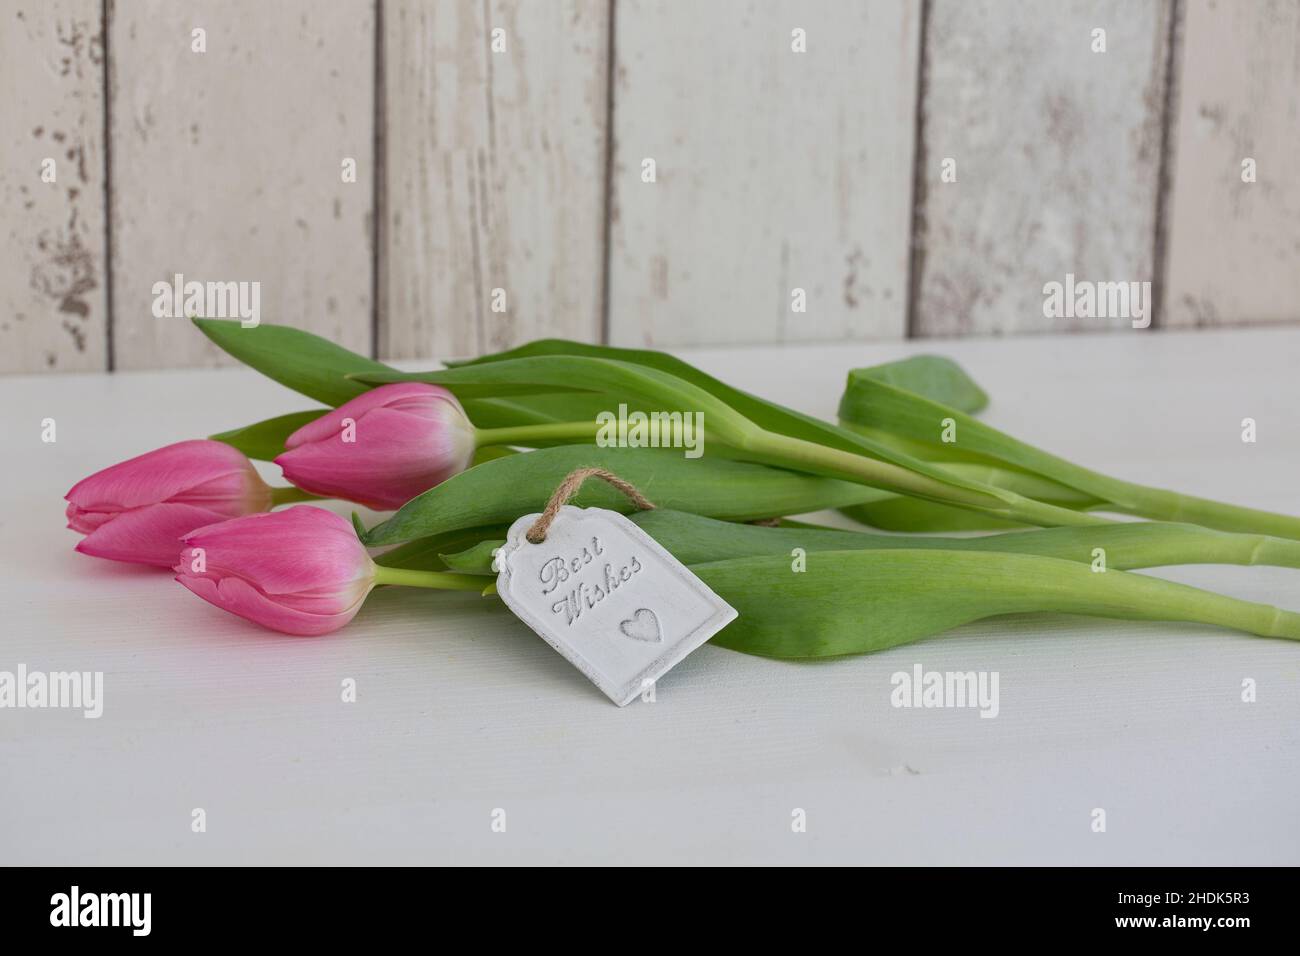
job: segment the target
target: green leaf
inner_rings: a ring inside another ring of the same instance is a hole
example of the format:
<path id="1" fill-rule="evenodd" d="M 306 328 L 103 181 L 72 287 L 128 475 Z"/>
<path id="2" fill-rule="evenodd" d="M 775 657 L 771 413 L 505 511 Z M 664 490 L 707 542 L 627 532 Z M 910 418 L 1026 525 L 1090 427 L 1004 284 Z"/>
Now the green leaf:
<path id="1" fill-rule="evenodd" d="M 921 355 L 856 370 L 856 374 L 876 380 L 970 414 L 978 413 L 987 406 L 989 399 L 983 389 L 955 362 L 948 358 L 934 355 Z"/>
<path id="2" fill-rule="evenodd" d="M 597 392 L 571 392 L 567 393 L 547 393 L 528 396 L 525 400 L 507 397 L 491 398 L 478 398 L 458 397 L 472 423 L 478 428 L 487 429 L 565 422 L 594 421 L 599 412 L 609 410 L 610 401 L 604 394 Z"/>
<path id="3" fill-rule="evenodd" d="M 601 390 L 606 396 L 610 412 L 617 403 L 650 402 L 646 410 L 704 411 L 706 436 L 743 449 L 759 430 L 890 462 L 922 476 L 1014 506 L 1022 503 L 1015 493 L 973 482 L 864 436 L 762 400 L 728 386 L 663 353 L 579 345 L 559 340 L 544 340 L 483 361 L 462 364 L 444 371 L 359 376 L 369 383 L 410 380 L 438 383 L 456 392 L 463 385 L 503 386 L 518 383 L 557 385 L 581 381 L 585 387 Z M 799 466 L 824 475 L 828 470 L 808 460 Z M 776 458 L 752 454 L 747 457 L 770 464 L 784 465 Z M 614 353 L 618 358 L 596 357 Z"/>
<path id="4" fill-rule="evenodd" d="M 406 503 L 394 516 L 371 529 L 362 539 L 370 546 L 394 544 L 458 529 L 508 522 L 542 509 L 557 486 L 575 468 L 591 466 L 604 468 L 629 481 L 656 505 L 734 520 L 747 520 L 840 507 L 861 500 L 873 491 L 858 484 L 714 457 L 687 459 L 678 451 L 663 449 L 602 448 L 589 445 L 570 445 L 531 451 L 482 463 L 448 480 Z M 573 501 L 580 506 L 596 506 L 624 512 L 634 510 L 629 500 L 602 481 L 588 481 Z"/>
<path id="5" fill-rule="evenodd" d="M 451 567 L 442 558 L 443 552 L 455 552 L 487 539 L 504 539 L 509 526 L 504 523 L 474 528 L 459 529 L 415 540 L 392 549 L 374 559 L 377 564 L 387 567 L 420 570 L 443 571 Z"/>
<path id="6" fill-rule="evenodd" d="M 458 397 L 475 398 L 496 395 L 526 394 L 536 391 L 585 391 L 601 393 L 607 400 L 606 410 L 614 411 L 618 403 L 646 402 L 651 410 L 672 410 L 704 413 L 707 432 L 731 444 L 741 443 L 756 430 L 753 424 L 709 392 L 673 375 L 650 368 L 608 359 L 565 355 L 543 355 L 476 365 L 465 365 L 445 370 L 411 373 L 361 373 L 356 378 L 371 385 L 399 381 L 416 381 L 437 384 L 449 389 Z"/>
<path id="7" fill-rule="evenodd" d="M 688 383 L 710 394 L 757 425 L 767 430 L 859 453 L 874 454 L 892 461 L 898 460 L 887 450 L 880 455 L 871 441 L 817 418 L 789 409 L 728 385 L 682 360 L 663 352 L 592 345 L 559 339 L 544 339 L 514 349 L 468 361 L 448 364 L 454 367 L 476 366 L 544 356 L 573 356 L 606 359 L 656 370 Z"/>
<path id="8" fill-rule="evenodd" d="M 1114 489 L 1108 479 L 1023 443 L 954 408 L 897 387 L 872 376 L 869 369 L 851 371 L 839 407 L 839 417 L 845 422 L 923 443 L 934 450 L 935 455 L 942 457 L 946 451 L 942 438 L 946 419 L 952 420 L 958 448 L 964 453 L 980 455 L 997 462 L 1016 466 L 1030 473 L 1106 501 Z"/>
<path id="9" fill-rule="evenodd" d="M 369 372 L 377 373 L 391 370 L 388 366 L 343 348 L 314 334 L 286 326 L 265 323 L 249 328 L 243 328 L 239 321 L 195 318 L 191 321 L 214 343 L 240 361 L 276 381 L 317 401 L 335 407 L 365 392 L 369 387 L 347 377 L 351 374 Z"/>
<path id="10" fill-rule="evenodd" d="M 631 514 L 630 519 L 682 562 L 689 565 L 760 555 L 782 555 L 789 561 L 796 548 L 807 553 L 856 550 L 927 550 L 999 552 L 1039 555 L 1095 565 L 1098 549 L 1102 549 L 1106 571 L 1190 564 L 1276 565 L 1300 569 L 1300 542 L 1264 536 L 1225 533 L 1190 525 L 1138 522 L 1079 528 L 1050 528 L 965 538 L 873 534 L 812 526 L 770 527 L 732 523 L 665 508 Z M 444 554 L 446 566 L 461 573 L 491 573 L 492 552 L 504 543 L 504 533 L 493 537 L 485 536 L 464 552 Z"/>
<path id="11" fill-rule="evenodd" d="M 886 531 L 917 533 L 968 531 L 997 531 L 1025 527 L 1024 523 L 998 517 L 993 515 L 881 491 L 878 499 L 843 508 L 842 513 L 857 522 Z"/>
<path id="12" fill-rule="evenodd" d="M 476 465 L 499 458 L 521 453 L 507 446 L 494 445 L 476 448 L 471 464 Z"/>
<path id="13" fill-rule="evenodd" d="M 212 435 L 210 439 L 224 442 L 236 448 L 252 459 L 271 461 L 284 451 L 285 440 L 294 432 L 327 412 L 323 409 L 288 414 L 269 419 L 244 427 Z"/>
<path id="14" fill-rule="evenodd" d="M 440 558 L 447 569 L 462 573 L 488 575 L 495 573 L 493 566 L 496 551 L 505 544 L 505 534 L 484 538 L 474 543 L 470 547 L 460 551 L 445 550 L 440 553 Z M 428 539 L 419 539 L 401 547 L 410 547 Z"/>
<path id="15" fill-rule="evenodd" d="M 789 556 L 740 558 L 691 566 L 692 571 L 738 611 L 738 618 L 712 639 L 715 644 L 748 653 L 781 658 L 812 658 L 874 652 L 934 635 L 961 625 L 997 615 L 1034 612 L 1053 612 L 1135 620 L 1166 620 L 1212 624 L 1266 636 L 1300 639 L 1300 615 L 1230 598 L 1151 577 L 1115 570 L 1095 574 L 1086 564 L 1027 554 L 936 550 L 823 551 L 809 556 L 807 572 L 791 573 Z"/>
<path id="16" fill-rule="evenodd" d="M 882 491 L 876 498 L 841 510 L 852 519 L 884 530 L 914 532 L 931 532 L 973 530 L 1003 530 L 1024 525 L 990 515 Z M 1062 507 L 1085 511 L 1100 507 L 1105 502 L 1014 467 L 959 461 L 938 463 L 943 470 L 1033 499 Z"/>
<path id="17" fill-rule="evenodd" d="M 413 372 L 359 373 L 353 376 L 354 380 L 370 387 L 398 382 L 418 382 L 441 385 L 451 391 L 462 404 L 475 399 L 493 399 L 504 396 L 537 397 L 567 393 L 590 394 L 593 390 L 555 383 L 537 382 L 518 382 L 500 383 L 488 381 L 480 382 L 446 380 L 451 374 L 451 370 L 435 370 L 426 372 Z"/>
<path id="18" fill-rule="evenodd" d="M 1100 502 L 1099 510 L 1116 511 L 1159 520 L 1189 521 L 1217 529 L 1300 539 L 1300 519 L 1135 484 L 1095 472 L 1018 440 L 958 410 L 877 380 L 863 370 L 851 371 L 840 405 L 839 418 L 862 428 L 929 444 L 938 458 L 946 455 L 942 437 L 945 419 L 952 419 L 956 440 L 963 453 L 1022 470 L 1043 479 L 1073 489 Z"/>

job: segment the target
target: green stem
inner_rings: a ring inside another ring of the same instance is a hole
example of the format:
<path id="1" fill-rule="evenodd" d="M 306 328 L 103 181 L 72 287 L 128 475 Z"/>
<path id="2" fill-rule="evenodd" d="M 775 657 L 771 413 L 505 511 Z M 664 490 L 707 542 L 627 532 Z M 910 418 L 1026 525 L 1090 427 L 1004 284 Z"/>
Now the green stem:
<path id="1" fill-rule="evenodd" d="M 976 439 L 975 451 L 1016 467 L 1029 469 L 1043 477 L 1098 498 L 1105 510 L 1161 521 L 1193 523 L 1216 530 L 1300 539 L 1300 518 L 1196 497 L 1134 483 L 1097 472 L 1019 441 L 959 415 L 963 422 L 970 422 L 963 434 Z"/>
<path id="2" fill-rule="evenodd" d="M 481 447 L 495 445 L 515 445 L 532 447 L 534 442 L 594 438 L 602 426 L 593 420 L 585 421 L 535 424 L 475 430 L 476 446 Z"/>
<path id="3" fill-rule="evenodd" d="M 899 465 L 765 430 L 759 430 L 744 441 L 744 449 L 778 465 L 828 474 L 849 481 L 996 515 L 1025 523 L 1048 526 L 1101 524 L 1105 520 L 1067 508 L 1034 500 L 1007 490 L 982 492 L 920 474 Z M 595 439 L 603 426 L 594 421 L 535 424 L 476 430 L 476 445 L 532 445 L 538 442 Z"/>
<path id="4" fill-rule="evenodd" d="M 1222 531 L 1300 539 L 1300 519 L 1293 516 L 1239 506 L 1142 485 L 1099 473 L 1021 443 L 1028 453 L 1034 456 L 1044 475 L 1105 501 L 1102 509 L 1158 521 L 1191 523 Z"/>
<path id="5" fill-rule="evenodd" d="M 805 440 L 760 429 L 744 441 L 744 449 L 780 466 L 823 473 L 857 483 L 995 515 L 1015 521 L 1044 526 L 1074 526 L 1103 524 L 1105 519 L 1068 508 L 1039 501 L 1005 489 L 980 491 L 917 473 L 899 465 Z M 508 445 L 534 446 L 539 442 L 593 440 L 604 426 L 593 420 L 585 421 L 534 424 L 475 430 L 477 446 Z"/>
<path id="6" fill-rule="evenodd" d="M 768 458 L 776 463 L 806 470 L 810 466 L 815 470 L 840 478 L 903 494 L 984 512 L 1027 523 L 1046 526 L 1091 525 L 1106 523 L 1105 519 L 1037 501 L 1009 492 L 1003 492 L 1003 496 L 969 489 L 925 476 L 898 465 L 796 438 L 769 432 L 763 432 L 751 440 L 747 448 Z"/>
<path id="7" fill-rule="evenodd" d="M 1260 636 L 1300 640 L 1300 615 L 1123 570 L 1094 573 L 1087 564 L 1027 554 L 904 549 L 887 551 L 828 551 L 817 555 L 818 573 L 791 574 L 786 554 L 691 564 L 690 569 L 739 613 L 736 621 L 713 639 L 713 644 L 772 657 L 807 658 L 873 652 L 928 637 L 971 622 L 1008 614 L 1063 613 L 1129 620 L 1194 622 L 1237 629 Z"/>
<path id="8" fill-rule="evenodd" d="M 271 487 L 271 499 L 272 507 L 293 503 L 317 500 L 325 500 L 320 496 L 315 495 L 293 486 Z"/>
<path id="9" fill-rule="evenodd" d="M 1098 567 L 1097 548 L 1104 552 L 1104 568 L 1109 571 L 1193 564 L 1260 565 L 1300 568 L 1300 541 L 1257 535 L 1229 533 L 1193 525 L 1140 522 L 1119 522 L 1089 527 L 1055 527 L 963 538 L 930 535 L 876 534 L 811 526 L 765 527 L 738 524 L 662 509 L 635 516 L 633 520 L 680 561 L 687 565 L 763 555 L 789 554 L 794 547 L 810 553 L 862 550 L 930 550 L 1016 553 L 1063 559 Z M 466 573 L 491 575 L 494 551 L 505 541 L 491 538 L 445 558 L 449 568 Z"/>
<path id="10" fill-rule="evenodd" d="M 396 568 L 375 565 L 375 585 L 390 585 L 445 590 L 469 590 L 481 592 L 485 586 L 483 576 L 464 574 Z"/>
<path id="11" fill-rule="evenodd" d="M 1114 510 L 1156 520 L 1193 523 L 1223 531 L 1268 535 L 1300 540 L 1300 518 L 1181 494 L 1175 492 L 1123 482 L 1115 482 L 1119 486 L 1112 497 Z"/>
<path id="12" fill-rule="evenodd" d="M 890 443 L 923 457 L 930 456 L 916 449 L 918 442 L 937 450 L 942 446 L 935 441 L 935 424 L 947 418 L 953 419 L 961 437 L 961 449 L 944 448 L 943 459 L 980 457 L 1030 472 L 1097 498 L 1103 509 L 1158 520 L 1191 522 L 1224 531 L 1264 534 L 1300 540 L 1300 519 L 1147 487 L 1098 473 L 1019 440 L 957 410 L 909 392 L 853 374 L 840 406 L 840 417 L 861 433 L 878 441 L 880 430 L 895 436 Z"/>
<path id="13" fill-rule="evenodd" d="M 1300 614 L 1142 575 L 1117 571 L 1089 576 L 1077 575 L 1072 588 L 1061 588 L 1059 603 L 1047 598 L 1052 610 L 1126 619 L 1170 620 L 1209 624 L 1240 630 L 1259 636 L 1300 640 Z"/>

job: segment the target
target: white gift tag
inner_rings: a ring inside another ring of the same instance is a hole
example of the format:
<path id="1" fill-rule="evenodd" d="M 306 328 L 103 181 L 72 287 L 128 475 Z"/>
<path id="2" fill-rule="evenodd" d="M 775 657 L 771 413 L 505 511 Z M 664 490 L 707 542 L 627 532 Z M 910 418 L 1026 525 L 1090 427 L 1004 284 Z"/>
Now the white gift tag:
<path id="1" fill-rule="evenodd" d="M 567 506 L 562 507 L 540 545 L 527 541 L 525 535 L 540 515 L 521 516 L 510 528 L 505 545 L 498 550 L 495 562 L 498 594 L 510 610 L 578 668 L 619 706 L 625 705 L 736 617 L 736 611 L 635 524 L 615 511 Z"/>

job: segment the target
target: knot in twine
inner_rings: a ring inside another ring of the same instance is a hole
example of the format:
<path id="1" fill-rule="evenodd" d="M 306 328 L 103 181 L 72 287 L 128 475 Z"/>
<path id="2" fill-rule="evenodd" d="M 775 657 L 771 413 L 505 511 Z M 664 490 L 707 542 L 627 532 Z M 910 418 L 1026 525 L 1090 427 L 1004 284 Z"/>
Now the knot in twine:
<path id="1" fill-rule="evenodd" d="M 578 468 L 568 474 L 552 494 L 543 512 L 527 531 L 525 537 L 530 543 L 537 544 L 545 541 L 546 534 L 561 508 L 573 497 L 588 478 L 594 477 L 603 480 L 625 495 L 640 510 L 653 510 L 656 506 L 645 498 L 635 486 L 611 472 L 597 467 Z"/>

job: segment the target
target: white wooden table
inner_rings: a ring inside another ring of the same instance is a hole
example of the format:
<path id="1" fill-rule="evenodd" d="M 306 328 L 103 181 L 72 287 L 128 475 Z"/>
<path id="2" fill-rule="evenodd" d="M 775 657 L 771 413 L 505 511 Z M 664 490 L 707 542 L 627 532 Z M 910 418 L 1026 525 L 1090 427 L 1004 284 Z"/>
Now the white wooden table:
<path id="1" fill-rule="evenodd" d="M 780 663 L 704 646 L 661 682 L 656 701 L 619 709 L 507 613 L 471 595 L 378 591 L 349 628 L 319 640 L 274 636 L 202 603 L 162 573 L 79 557 L 63 524 L 63 494 L 82 475 L 153 447 L 306 406 L 302 399 L 246 370 L 225 370 L 0 379 L 5 458 L 0 537 L 0 669 L 100 670 L 106 673 L 102 719 L 64 710 L 0 710 L 0 863 L 651 863 L 760 862 L 1144 864 L 1300 864 L 1300 646 L 1208 629 L 1041 616 L 971 625 L 942 638 L 872 656 L 815 664 Z M 1300 513 L 1299 330 L 1070 336 L 978 341 L 694 351 L 682 354 L 723 378 L 809 412 L 832 416 L 846 369 L 926 350 L 957 357 L 993 395 L 988 421 L 1106 472 L 1266 508 Z M 909 710 L 890 707 L 890 675 L 920 662 L 928 670 L 998 670 L 1001 714 L 991 721 L 970 710 Z M 1300 571 L 1199 567 L 1161 573 L 1238 596 L 1300 609 Z M 1240 441 L 1242 418 L 1258 421 L 1258 443 Z M 40 421 L 57 419 L 57 443 L 41 443 Z M 1258 681 L 1258 702 L 1239 700 L 1244 677 Z M 343 679 L 357 680 L 357 703 L 340 701 Z M 1107 832 L 1091 832 L 1092 809 L 1106 809 Z M 192 809 L 206 811 L 207 832 L 191 832 Z M 807 833 L 792 833 L 793 809 L 806 810 Z M 494 809 L 506 810 L 506 832 L 491 830 Z"/>

